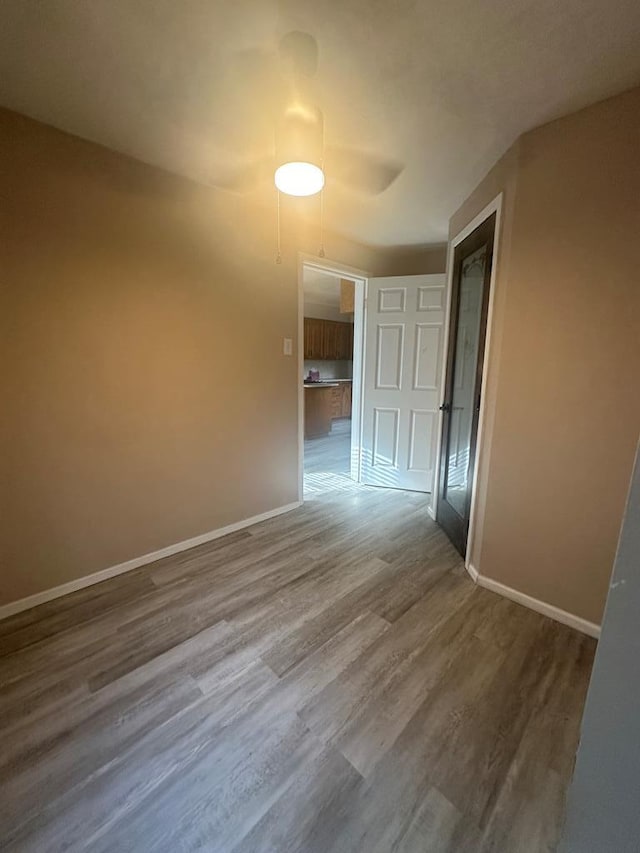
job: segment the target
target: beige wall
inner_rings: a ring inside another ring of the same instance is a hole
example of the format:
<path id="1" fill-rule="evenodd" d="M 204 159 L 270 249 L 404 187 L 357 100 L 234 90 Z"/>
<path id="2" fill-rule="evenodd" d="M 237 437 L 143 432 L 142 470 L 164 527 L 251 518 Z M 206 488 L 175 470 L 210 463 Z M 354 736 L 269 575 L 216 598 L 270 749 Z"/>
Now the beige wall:
<path id="1" fill-rule="evenodd" d="M 19 598 L 297 499 L 296 459 L 297 359 L 282 357 L 282 337 L 297 333 L 295 268 L 274 265 L 267 236 L 247 219 L 242 200 L 220 195 L 17 116 L 1 114 L 2 163 L 7 167 L 0 190 L 4 210 L 2 243 L 3 315 L 2 362 L 6 370 L 3 400 L 7 422 L 2 454 L 8 509 L 3 513 L 1 603 Z"/>
<path id="2" fill-rule="evenodd" d="M 424 247 L 401 247 L 394 249 L 382 250 L 376 249 L 377 256 L 374 269 L 368 270 L 378 276 L 430 274 L 436 274 L 445 273 L 446 267 L 447 245 L 442 245 Z"/>
<path id="3" fill-rule="evenodd" d="M 274 211 L 252 211 L 250 200 L 210 190 L 6 111 L 0 111 L 0 228 L 2 417 L 0 421 L 1 497 L 0 605 L 296 500 L 297 496 L 297 359 L 282 356 L 282 338 L 297 336 L 297 249 L 316 253 L 317 227 L 299 225 L 299 207 L 284 208 L 283 266 L 274 265 Z M 327 256 L 377 273 L 389 269 L 388 253 L 329 236 L 326 240 Z"/>
<path id="4" fill-rule="evenodd" d="M 487 390 L 488 427 L 484 453 L 480 461 L 478 534 L 470 559 L 482 574 L 588 620 L 600 622 L 640 427 L 640 165 L 640 88 L 527 133 L 513 147 L 451 220 L 450 235 L 456 235 L 501 189 L 505 194 L 505 212 L 498 260 L 492 347 Z"/>

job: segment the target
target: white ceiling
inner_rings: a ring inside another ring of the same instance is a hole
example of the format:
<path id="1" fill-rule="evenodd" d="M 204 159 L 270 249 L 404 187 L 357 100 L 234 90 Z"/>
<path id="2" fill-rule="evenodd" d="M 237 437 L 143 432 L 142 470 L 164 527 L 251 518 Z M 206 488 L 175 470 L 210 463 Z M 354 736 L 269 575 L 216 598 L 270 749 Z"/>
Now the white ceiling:
<path id="1" fill-rule="evenodd" d="M 303 285 L 304 299 L 305 303 L 328 306 L 339 309 L 340 305 L 340 278 L 325 272 L 307 267 L 303 268 Z"/>
<path id="2" fill-rule="evenodd" d="M 327 227 L 364 242 L 382 245 L 426 244 L 445 240 L 449 217 L 498 158 L 523 131 L 640 83 L 640 1 L 628 0 L 310 0 L 4 0 L 0 5 L 0 104 L 163 168 L 209 183 L 223 171 L 270 151 L 273 131 L 264 76 L 246 73 L 257 51 L 273 51 L 281 35 L 294 28 L 312 32 L 320 47 L 320 66 L 314 89 L 325 115 L 327 143 L 366 150 L 405 163 L 403 174 L 387 191 L 371 199 L 338 187 L 328 188 L 325 200 Z M 271 187 L 255 192 L 258 204 Z"/>

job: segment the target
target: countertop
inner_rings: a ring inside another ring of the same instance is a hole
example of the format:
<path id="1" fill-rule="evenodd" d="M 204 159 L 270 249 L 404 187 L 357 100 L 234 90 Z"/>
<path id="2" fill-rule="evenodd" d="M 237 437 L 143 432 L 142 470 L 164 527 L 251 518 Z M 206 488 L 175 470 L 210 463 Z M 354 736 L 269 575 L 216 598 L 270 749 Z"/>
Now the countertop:
<path id="1" fill-rule="evenodd" d="M 330 379 L 326 380 L 322 380 L 310 382 L 304 380 L 304 387 L 319 386 L 334 386 L 340 384 L 348 383 L 352 383 L 353 379 Z"/>
<path id="2" fill-rule="evenodd" d="M 329 382 L 318 382 L 304 383 L 304 386 L 306 389 L 311 388 L 317 389 L 318 388 L 330 388 L 339 387 L 339 382 L 333 382 L 327 381 Z"/>

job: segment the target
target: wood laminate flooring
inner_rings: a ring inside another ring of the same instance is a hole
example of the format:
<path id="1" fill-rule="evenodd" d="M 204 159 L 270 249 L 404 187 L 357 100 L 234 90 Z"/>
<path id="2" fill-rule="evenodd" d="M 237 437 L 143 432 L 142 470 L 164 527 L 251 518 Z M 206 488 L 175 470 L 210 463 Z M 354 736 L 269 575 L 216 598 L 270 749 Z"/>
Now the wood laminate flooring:
<path id="1" fill-rule="evenodd" d="M 315 475 L 324 473 L 349 475 L 350 468 L 351 418 L 333 420 L 331 431 L 328 435 L 304 440 L 304 451 L 305 475 L 311 478 Z"/>
<path id="2" fill-rule="evenodd" d="M 535 853 L 555 850 L 595 643 L 584 636 L 473 585 L 447 538 L 426 515 L 424 495 L 345 485 L 343 489 L 318 493 L 298 510 L 7 619 L 0 624 L 0 821 L 3 851 L 224 851 L 230 853 L 350 853 L 494 851 Z"/>

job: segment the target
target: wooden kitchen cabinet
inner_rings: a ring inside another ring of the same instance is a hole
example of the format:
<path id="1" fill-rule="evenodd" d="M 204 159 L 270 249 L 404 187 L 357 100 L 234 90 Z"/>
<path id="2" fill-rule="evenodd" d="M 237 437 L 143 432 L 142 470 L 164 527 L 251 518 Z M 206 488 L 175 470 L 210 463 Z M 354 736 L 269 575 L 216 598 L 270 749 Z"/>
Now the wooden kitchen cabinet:
<path id="1" fill-rule="evenodd" d="M 353 356 L 353 324 L 304 317 L 304 358 L 310 360 L 351 360 Z"/>
<path id="2" fill-rule="evenodd" d="M 338 349 L 338 329 L 339 323 L 331 321 L 323 321 L 323 351 L 323 359 L 328 360 L 339 360 Z"/>
<path id="3" fill-rule="evenodd" d="M 332 419 L 342 418 L 342 385 L 337 386 L 332 388 L 331 401 L 331 415 Z"/>
<path id="4" fill-rule="evenodd" d="M 317 385 L 310 388 L 305 386 L 304 393 L 304 437 L 308 439 L 326 435 L 330 432 L 332 419 L 333 387 Z"/>
<path id="5" fill-rule="evenodd" d="M 313 318 L 304 318 L 304 359 L 323 359 L 323 329 L 325 321 Z"/>
<path id="6" fill-rule="evenodd" d="M 351 418 L 352 400 L 352 382 L 342 382 L 336 387 L 332 387 L 331 404 L 331 419 L 346 418 Z"/>
<path id="7" fill-rule="evenodd" d="M 351 417 L 352 392 L 352 383 L 348 381 L 333 385 L 319 383 L 304 388 L 304 432 L 305 438 L 313 438 L 328 434 L 331 429 L 331 422 L 336 419 Z"/>
<path id="8" fill-rule="evenodd" d="M 342 415 L 340 416 L 350 418 L 352 411 L 352 382 L 342 384 L 342 394 L 341 399 Z"/>
<path id="9" fill-rule="evenodd" d="M 337 351 L 336 359 L 341 360 L 351 360 L 353 357 L 353 325 L 349 323 L 336 323 L 337 330 L 336 353 Z"/>
<path id="10" fill-rule="evenodd" d="M 340 313 L 345 314 L 349 313 L 353 314 L 355 310 L 355 282 L 347 279 L 341 279 L 340 285 L 341 289 L 340 298 Z"/>

